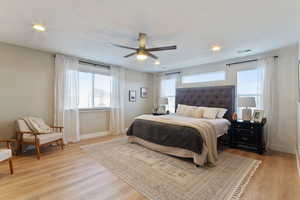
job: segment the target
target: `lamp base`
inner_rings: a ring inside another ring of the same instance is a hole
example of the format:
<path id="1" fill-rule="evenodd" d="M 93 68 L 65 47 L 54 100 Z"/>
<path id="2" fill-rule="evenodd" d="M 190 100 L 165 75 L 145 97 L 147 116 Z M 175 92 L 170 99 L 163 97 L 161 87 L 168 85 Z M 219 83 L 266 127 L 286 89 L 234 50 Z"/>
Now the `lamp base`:
<path id="1" fill-rule="evenodd" d="M 245 121 L 250 121 L 251 119 L 252 114 L 252 110 L 250 109 L 243 109 L 242 112 L 242 119 Z"/>

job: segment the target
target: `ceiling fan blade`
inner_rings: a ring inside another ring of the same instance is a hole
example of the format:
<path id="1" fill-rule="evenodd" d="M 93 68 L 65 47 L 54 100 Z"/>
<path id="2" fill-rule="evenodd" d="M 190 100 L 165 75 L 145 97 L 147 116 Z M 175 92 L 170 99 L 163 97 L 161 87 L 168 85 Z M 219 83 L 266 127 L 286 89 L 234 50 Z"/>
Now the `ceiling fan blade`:
<path id="1" fill-rule="evenodd" d="M 172 50 L 177 49 L 177 47 L 178 46 L 175 45 L 171 46 L 160 47 L 145 49 L 148 51 L 157 51 Z"/>
<path id="2" fill-rule="evenodd" d="M 125 46 L 124 45 L 112 44 L 113 45 L 117 47 L 128 49 L 134 50 L 138 50 L 136 48 Z"/>
<path id="3" fill-rule="evenodd" d="M 129 54 L 124 56 L 126 58 L 127 58 L 136 54 L 136 52 L 132 53 Z"/>
<path id="4" fill-rule="evenodd" d="M 153 54 L 149 52 L 145 51 L 145 52 L 148 56 L 153 58 L 154 59 L 158 59 L 158 57 Z"/>

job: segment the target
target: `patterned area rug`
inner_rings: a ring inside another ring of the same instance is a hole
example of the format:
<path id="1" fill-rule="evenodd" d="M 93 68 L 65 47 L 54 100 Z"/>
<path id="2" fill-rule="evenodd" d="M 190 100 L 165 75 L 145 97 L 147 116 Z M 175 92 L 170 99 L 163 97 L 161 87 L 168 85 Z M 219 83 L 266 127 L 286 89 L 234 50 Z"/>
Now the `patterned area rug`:
<path id="1" fill-rule="evenodd" d="M 156 152 L 139 145 L 128 143 L 126 138 L 122 138 L 81 147 L 85 152 L 104 166 L 151 200 L 235 200 L 240 199 L 244 189 L 253 175 L 260 163 L 260 161 L 235 155 L 227 152 L 222 152 L 219 156 L 219 160 L 216 167 L 208 167 L 198 168 L 189 160 L 184 160 Z"/>

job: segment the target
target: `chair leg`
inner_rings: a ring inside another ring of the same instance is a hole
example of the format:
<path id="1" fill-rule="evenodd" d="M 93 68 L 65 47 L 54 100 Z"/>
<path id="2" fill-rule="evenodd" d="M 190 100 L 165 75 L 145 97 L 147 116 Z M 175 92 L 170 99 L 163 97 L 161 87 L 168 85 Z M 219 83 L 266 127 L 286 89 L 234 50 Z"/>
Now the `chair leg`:
<path id="1" fill-rule="evenodd" d="M 35 147 L 37 155 L 37 158 L 39 161 L 40 157 L 40 147 L 39 142 L 36 138 L 35 143 Z"/>
<path id="2" fill-rule="evenodd" d="M 18 140 L 19 146 L 18 152 L 21 154 L 23 153 L 23 135 L 20 135 L 19 138 L 19 142 Z"/>
<path id="3" fill-rule="evenodd" d="M 23 152 L 23 145 L 20 141 L 19 148 L 19 153 L 22 154 Z"/>
<path id="4" fill-rule="evenodd" d="M 9 162 L 10 174 L 14 174 L 14 172 L 12 160 L 13 159 L 9 158 Z"/>
<path id="5" fill-rule="evenodd" d="M 60 139 L 61 150 L 65 149 L 64 148 L 64 146 L 63 139 Z"/>

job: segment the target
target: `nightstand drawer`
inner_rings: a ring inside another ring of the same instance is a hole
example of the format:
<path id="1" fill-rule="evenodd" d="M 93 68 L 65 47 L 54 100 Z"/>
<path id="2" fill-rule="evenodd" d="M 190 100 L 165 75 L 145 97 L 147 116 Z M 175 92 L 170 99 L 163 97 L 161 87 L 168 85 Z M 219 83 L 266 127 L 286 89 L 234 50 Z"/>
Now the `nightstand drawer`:
<path id="1" fill-rule="evenodd" d="M 251 130 L 252 129 L 256 129 L 257 127 L 255 124 L 249 123 L 250 124 L 246 123 L 235 123 L 231 125 L 233 126 L 231 127 L 238 129 L 247 129 Z"/>
<path id="2" fill-rule="evenodd" d="M 256 137 L 252 135 L 242 134 L 235 134 L 234 137 L 234 141 L 235 139 L 236 143 L 249 144 L 255 144 L 256 142 Z"/>
<path id="3" fill-rule="evenodd" d="M 236 134 L 240 135 L 244 135 L 252 137 L 255 136 L 256 132 L 252 129 L 237 128 L 235 130 Z"/>

